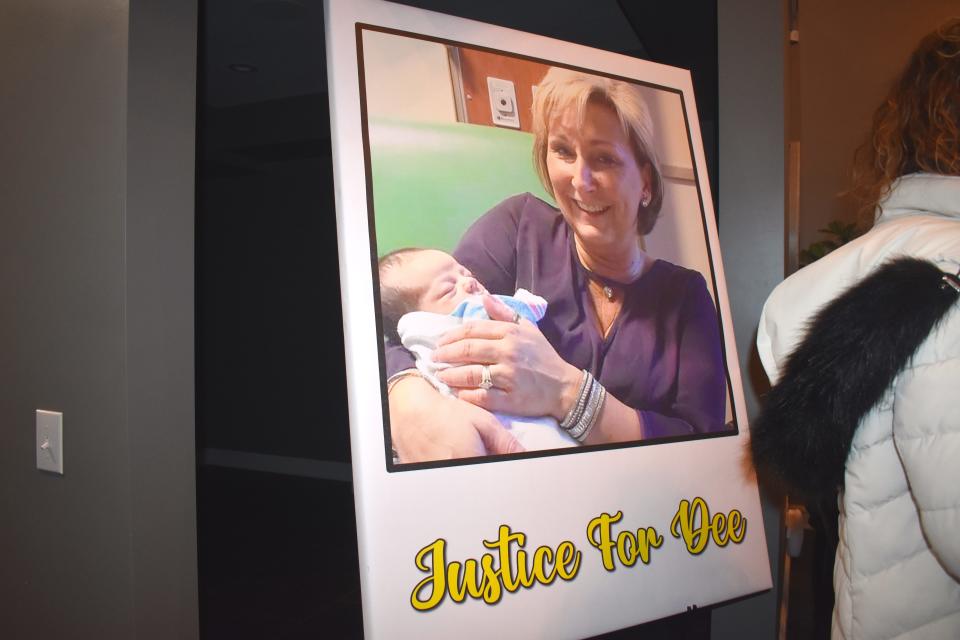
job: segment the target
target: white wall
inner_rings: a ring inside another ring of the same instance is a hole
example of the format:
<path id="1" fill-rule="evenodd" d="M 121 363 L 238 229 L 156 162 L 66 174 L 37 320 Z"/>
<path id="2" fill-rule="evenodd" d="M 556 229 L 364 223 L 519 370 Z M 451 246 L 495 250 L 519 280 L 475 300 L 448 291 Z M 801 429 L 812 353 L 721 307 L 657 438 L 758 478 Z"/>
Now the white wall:
<path id="1" fill-rule="evenodd" d="M 448 60 L 445 46 L 437 43 L 377 32 L 364 31 L 363 40 L 368 113 L 371 117 L 388 116 L 393 118 L 415 121 L 456 122 L 456 114 Z"/>
<path id="2" fill-rule="evenodd" d="M 679 94 L 647 87 L 641 87 L 641 91 L 650 111 L 656 135 L 656 149 L 665 173 L 678 179 L 692 179 L 692 160 L 686 132 L 686 122 L 684 117 L 681 98 Z M 662 135 L 667 131 L 671 135 Z"/>

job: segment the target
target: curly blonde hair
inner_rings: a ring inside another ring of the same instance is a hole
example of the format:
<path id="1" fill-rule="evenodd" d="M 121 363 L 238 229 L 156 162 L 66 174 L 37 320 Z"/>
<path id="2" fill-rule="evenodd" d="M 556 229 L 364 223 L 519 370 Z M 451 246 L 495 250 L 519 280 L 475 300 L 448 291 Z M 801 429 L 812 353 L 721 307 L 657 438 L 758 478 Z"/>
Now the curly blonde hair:
<path id="1" fill-rule="evenodd" d="M 875 114 L 868 139 L 855 153 L 852 194 L 858 199 L 863 220 L 872 223 L 878 206 L 889 193 L 894 182 L 900 177 L 912 173 L 923 172 L 947 175 L 960 175 L 960 17 L 948 21 L 924 38 L 911 56 L 906 67 Z"/>

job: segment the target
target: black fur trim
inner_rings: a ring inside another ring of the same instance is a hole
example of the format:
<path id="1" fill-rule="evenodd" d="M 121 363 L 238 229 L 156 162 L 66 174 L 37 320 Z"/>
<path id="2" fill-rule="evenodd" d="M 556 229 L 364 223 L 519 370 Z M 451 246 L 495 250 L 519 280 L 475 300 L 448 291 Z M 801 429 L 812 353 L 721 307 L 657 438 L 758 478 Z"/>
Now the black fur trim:
<path id="1" fill-rule="evenodd" d="M 828 497 L 842 485 L 846 460 L 858 422 L 881 398 L 927 336 L 959 297 L 956 290 L 943 281 L 944 273 L 930 262 L 913 258 L 899 258 L 885 264 L 833 300 L 811 319 L 804 338 L 787 360 L 780 381 L 770 390 L 760 415 L 751 428 L 751 447 L 755 464 L 761 473 L 769 473 L 783 481 L 790 493 L 801 498 L 819 500 Z"/>

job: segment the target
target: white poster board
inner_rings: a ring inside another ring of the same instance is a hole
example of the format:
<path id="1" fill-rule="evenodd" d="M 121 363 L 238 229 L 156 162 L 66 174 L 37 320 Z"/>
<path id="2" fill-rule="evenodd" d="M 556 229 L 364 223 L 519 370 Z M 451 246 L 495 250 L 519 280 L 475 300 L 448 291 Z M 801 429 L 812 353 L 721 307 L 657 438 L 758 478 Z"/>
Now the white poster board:
<path id="1" fill-rule="evenodd" d="M 678 69 L 498 27 L 375 0 L 327 0 L 326 25 L 339 254 L 365 635 L 370 638 L 583 638 L 769 589 L 771 581 L 756 482 L 745 458 L 747 421 L 716 227 L 689 72 Z M 529 107 L 538 71 L 552 67 L 573 69 L 637 85 L 650 111 L 662 176 L 663 209 L 653 231 L 638 240 L 648 256 L 701 273 L 713 305 L 726 399 L 713 424 L 686 434 L 512 454 L 438 460 L 405 460 L 395 455 L 389 420 L 384 330 L 377 259 L 400 246 L 434 247 L 449 252 L 468 226 L 507 195 L 526 190 L 546 208 L 554 202 L 537 182 L 530 161 Z M 478 122 L 470 102 L 489 103 L 489 123 Z M 486 83 L 470 78 L 481 57 L 497 71 L 479 71 Z"/>

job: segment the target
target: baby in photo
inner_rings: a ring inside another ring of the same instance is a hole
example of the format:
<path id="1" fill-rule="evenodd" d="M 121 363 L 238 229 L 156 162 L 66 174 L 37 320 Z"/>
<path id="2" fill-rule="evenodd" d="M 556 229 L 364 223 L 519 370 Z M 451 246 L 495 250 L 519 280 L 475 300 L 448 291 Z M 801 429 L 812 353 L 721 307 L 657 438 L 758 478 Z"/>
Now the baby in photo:
<path id="1" fill-rule="evenodd" d="M 385 335 L 399 342 L 414 355 L 419 373 L 444 395 L 453 396 L 449 387 L 437 378 L 436 373 L 450 365 L 432 361 L 432 354 L 440 337 L 461 323 L 489 318 L 481 302 L 486 290 L 466 268 L 445 252 L 429 249 L 402 249 L 386 255 L 379 260 L 379 270 L 381 308 Z M 577 442 L 561 428 L 553 417 L 525 417 L 494 414 L 527 451 L 577 446 Z M 520 288 L 513 296 L 494 296 L 513 310 L 521 317 L 535 324 L 544 316 L 547 306 L 545 299 Z"/>

